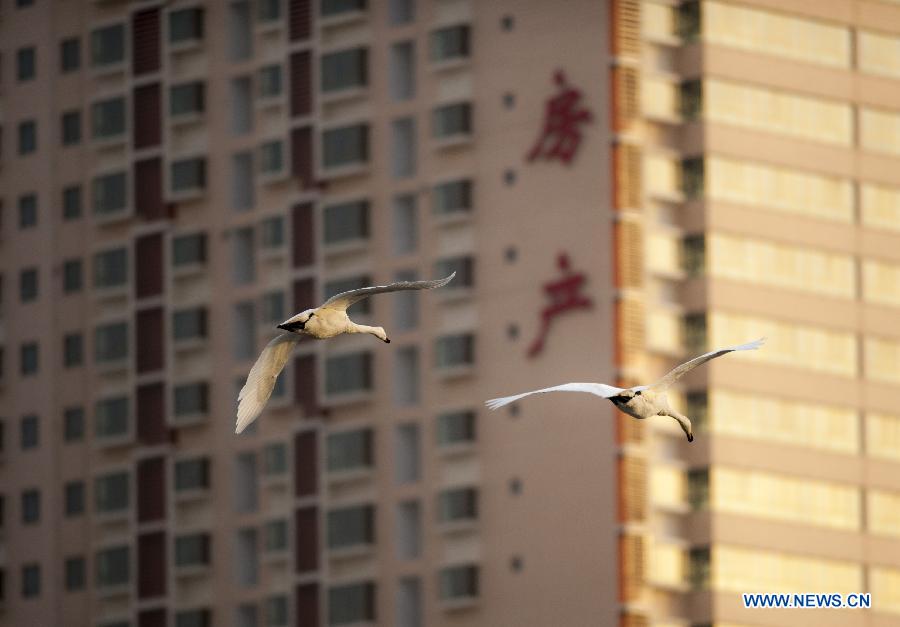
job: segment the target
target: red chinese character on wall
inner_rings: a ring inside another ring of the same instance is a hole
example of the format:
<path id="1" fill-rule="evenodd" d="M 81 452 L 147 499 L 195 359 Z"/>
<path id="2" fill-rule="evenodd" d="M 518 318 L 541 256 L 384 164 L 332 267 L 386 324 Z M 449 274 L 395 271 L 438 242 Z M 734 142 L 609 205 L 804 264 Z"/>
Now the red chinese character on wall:
<path id="1" fill-rule="evenodd" d="M 578 149 L 582 136 L 579 125 L 591 122 L 593 117 L 591 112 L 585 108 L 579 108 L 581 99 L 583 95 L 581 91 L 568 85 L 565 74 L 562 70 L 557 70 L 554 75 L 554 81 L 560 92 L 548 100 L 545 106 L 544 125 L 540 136 L 528 154 L 526 160 L 531 161 L 541 157 L 548 159 L 558 159 L 568 166 Z"/>
<path id="2" fill-rule="evenodd" d="M 571 272 L 568 254 L 562 253 L 558 256 L 557 265 L 563 274 L 562 278 L 544 284 L 543 289 L 551 301 L 543 310 L 541 314 L 541 326 L 537 337 L 532 343 L 528 351 L 528 356 L 533 357 L 541 351 L 552 320 L 566 311 L 592 308 L 593 304 L 591 300 L 579 293 L 586 281 L 586 276 L 582 273 Z"/>

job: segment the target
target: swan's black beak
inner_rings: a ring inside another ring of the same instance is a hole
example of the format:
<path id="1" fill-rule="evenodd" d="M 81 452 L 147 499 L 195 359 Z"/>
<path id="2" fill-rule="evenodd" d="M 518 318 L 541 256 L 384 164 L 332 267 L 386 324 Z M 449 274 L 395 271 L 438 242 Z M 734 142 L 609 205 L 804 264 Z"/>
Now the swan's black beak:
<path id="1" fill-rule="evenodd" d="M 293 332 L 297 330 L 303 330 L 306 323 L 297 321 L 298 322 L 278 324 L 276 328 L 284 330 L 289 332 Z"/>
<path id="2" fill-rule="evenodd" d="M 692 434 L 687 434 L 687 438 L 689 442 L 693 442 L 694 438 Z"/>

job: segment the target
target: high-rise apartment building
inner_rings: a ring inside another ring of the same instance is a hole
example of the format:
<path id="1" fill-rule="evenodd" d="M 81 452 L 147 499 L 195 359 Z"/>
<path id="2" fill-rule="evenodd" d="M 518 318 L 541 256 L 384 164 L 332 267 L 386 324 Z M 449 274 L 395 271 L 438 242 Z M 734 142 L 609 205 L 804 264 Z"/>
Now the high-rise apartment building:
<path id="1" fill-rule="evenodd" d="M 900 613 L 900 276 L 900 5 L 893 0 L 705 0 L 696 3 L 659 0 L 245 0 L 153 2 L 6 0 L 0 14 L 0 624 L 93 627 L 559 625 L 681 626 L 891 625 Z M 440 277 L 456 270 L 455 282 L 439 291 L 382 295 L 350 308 L 355 320 L 387 327 L 390 346 L 359 335 L 300 343 L 260 420 L 240 437 L 233 434 L 237 389 L 278 322 L 338 291 L 400 279 Z M 764 350 L 718 359 L 682 380 L 677 400 L 696 425 L 693 445 L 670 419 L 635 422 L 591 395 L 553 393 L 488 413 L 482 400 L 570 381 L 646 383 L 703 348 L 739 343 L 766 335 Z M 771 591 L 872 593 L 871 610 L 745 610 L 739 593 Z"/>

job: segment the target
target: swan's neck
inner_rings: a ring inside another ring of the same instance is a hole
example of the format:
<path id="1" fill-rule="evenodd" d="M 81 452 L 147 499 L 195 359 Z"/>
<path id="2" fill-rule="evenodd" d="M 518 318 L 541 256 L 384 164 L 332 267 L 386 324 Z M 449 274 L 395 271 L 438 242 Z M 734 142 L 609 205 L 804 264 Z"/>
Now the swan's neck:
<path id="1" fill-rule="evenodd" d="M 361 333 L 373 335 L 383 341 L 386 341 L 387 337 L 385 330 L 381 327 L 376 327 L 359 324 L 349 321 L 348 329 L 348 333 Z"/>

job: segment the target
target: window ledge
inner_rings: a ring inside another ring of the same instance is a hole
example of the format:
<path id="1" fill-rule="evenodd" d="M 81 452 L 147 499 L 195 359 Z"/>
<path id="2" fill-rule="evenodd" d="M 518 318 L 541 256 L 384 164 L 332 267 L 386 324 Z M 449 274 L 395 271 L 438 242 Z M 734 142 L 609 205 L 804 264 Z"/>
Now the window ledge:
<path id="1" fill-rule="evenodd" d="M 329 484 L 345 483 L 372 480 L 374 476 L 374 471 L 372 467 L 364 467 L 360 468 L 334 471 L 326 471 L 326 479 Z"/>
<path id="2" fill-rule="evenodd" d="M 282 488 L 287 486 L 288 482 L 288 475 L 286 471 L 278 474 L 263 475 L 262 480 L 262 486 L 269 488 Z"/>
<path id="3" fill-rule="evenodd" d="M 119 149 L 126 149 L 128 142 L 128 136 L 124 131 L 121 133 L 110 137 L 92 138 L 92 146 L 97 150 L 105 151 Z"/>
<path id="4" fill-rule="evenodd" d="M 279 18 L 256 24 L 255 31 L 258 35 L 265 36 L 276 34 L 283 30 L 284 26 L 284 18 L 279 17 Z"/>
<path id="5" fill-rule="evenodd" d="M 366 84 L 362 86 L 354 86 L 337 89 L 321 93 L 320 100 L 323 106 L 333 105 L 355 100 L 367 98 L 369 92 L 369 88 Z"/>
<path id="6" fill-rule="evenodd" d="M 447 611 L 460 611 L 474 608 L 478 606 L 479 602 L 479 597 L 475 596 L 469 597 L 461 597 L 450 599 L 440 599 L 440 608 Z"/>
<path id="7" fill-rule="evenodd" d="M 204 412 L 196 412 L 187 414 L 177 415 L 173 413 L 169 422 L 169 426 L 177 428 L 194 426 L 206 423 L 208 420 L 208 413 Z"/>
<path id="8" fill-rule="evenodd" d="M 110 525 L 120 523 L 127 523 L 129 520 L 130 510 L 130 506 L 120 510 L 106 511 L 98 511 L 95 516 L 95 522 L 99 525 Z"/>
<path id="9" fill-rule="evenodd" d="M 172 190 L 170 189 L 165 200 L 167 202 L 184 202 L 202 199 L 206 194 L 206 188 L 199 187 L 182 190 Z"/>
<path id="10" fill-rule="evenodd" d="M 201 275 L 206 271 L 206 263 L 192 263 L 179 266 L 172 266 L 172 276 L 177 279 L 189 278 Z"/>
<path id="11" fill-rule="evenodd" d="M 93 291 L 94 295 L 97 300 L 106 301 L 118 300 L 127 298 L 129 291 L 129 287 L 127 283 L 121 285 L 105 287 L 95 287 Z"/>
<path id="12" fill-rule="evenodd" d="M 468 533 L 476 530 L 478 521 L 477 518 L 469 518 L 467 519 L 463 519 L 441 522 L 438 526 L 439 531 L 445 535 L 451 535 Z"/>
<path id="13" fill-rule="evenodd" d="M 362 544 L 339 548 L 335 549 L 331 548 L 328 549 L 328 558 L 334 560 L 342 560 L 357 559 L 375 556 L 375 549 L 374 544 Z"/>
<path id="14" fill-rule="evenodd" d="M 95 447 L 99 449 L 105 449 L 131 446 L 134 442 L 134 436 L 131 434 L 124 434 L 126 435 L 106 436 L 95 436 Z"/>
<path id="15" fill-rule="evenodd" d="M 175 352 L 190 352 L 206 348 L 208 345 L 208 337 L 192 337 L 194 338 L 173 339 L 173 347 Z"/>
<path id="16" fill-rule="evenodd" d="M 470 65 L 471 60 L 471 56 L 459 56 L 441 60 L 433 60 L 430 66 L 433 72 L 444 72 L 464 68 Z"/>
<path id="17" fill-rule="evenodd" d="M 209 564 L 193 564 L 189 565 L 175 565 L 175 576 L 178 578 L 189 578 L 207 576 L 211 573 L 211 568 Z"/>
<path id="18" fill-rule="evenodd" d="M 255 108 L 258 110 L 264 110 L 284 107 L 286 103 L 286 99 L 282 91 L 282 93 L 265 96 L 258 96 L 255 102 Z"/>
<path id="19" fill-rule="evenodd" d="M 445 150 L 468 145 L 473 142 L 473 134 L 470 130 L 466 132 L 460 132 L 441 137 L 433 138 L 433 145 L 436 150 Z"/>
<path id="20" fill-rule="evenodd" d="M 264 550 L 263 553 L 262 560 L 264 564 L 275 565 L 286 563 L 290 561 L 290 553 L 287 546 L 282 548 L 269 550 Z"/>
<path id="21" fill-rule="evenodd" d="M 368 161 L 365 161 L 338 166 L 322 166 L 320 169 L 318 179 L 332 179 L 364 175 L 369 173 L 370 169 L 370 165 Z"/>
<path id="22" fill-rule="evenodd" d="M 367 237 L 358 237 L 360 238 L 349 239 L 332 243 L 324 243 L 322 248 L 325 256 L 336 256 L 364 252 L 368 250 L 370 245 L 370 239 Z"/>
<path id="23" fill-rule="evenodd" d="M 279 260 L 284 257 L 286 250 L 286 246 L 282 244 L 277 246 L 260 246 L 259 249 L 261 259 L 266 260 Z"/>
<path id="24" fill-rule="evenodd" d="M 195 125 L 204 122 L 205 118 L 205 112 L 191 112 L 174 115 L 169 115 L 169 124 L 172 129 L 176 129 Z"/>
<path id="25" fill-rule="evenodd" d="M 269 172 L 259 172 L 256 179 L 258 185 L 271 185 L 285 182 L 291 178 L 291 174 L 286 167 L 282 166 L 282 168 L 278 170 Z"/>
<path id="26" fill-rule="evenodd" d="M 174 496 L 176 503 L 186 503 L 208 499 L 210 496 L 210 492 L 209 488 L 194 488 L 190 489 L 185 489 L 175 492 Z"/>
<path id="27" fill-rule="evenodd" d="M 90 75 L 95 79 L 102 79 L 111 78 L 121 74 L 125 74 L 128 69 L 128 59 L 123 59 L 123 60 L 107 64 L 91 66 Z"/>
<path id="28" fill-rule="evenodd" d="M 320 28 L 325 29 L 352 25 L 356 23 L 364 21 L 367 17 L 367 11 L 363 10 L 355 10 L 340 13 L 330 16 L 317 16 Z"/>
<path id="29" fill-rule="evenodd" d="M 183 54 L 202 49 L 203 45 L 203 39 L 190 39 L 182 41 L 174 43 L 168 42 L 167 47 L 170 54 Z"/>
<path id="30" fill-rule="evenodd" d="M 335 406 L 346 405 L 369 402 L 373 399 L 373 391 L 371 389 L 335 394 L 326 394 L 323 398 L 323 404 L 326 406 Z"/>
<path id="31" fill-rule="evenodd" d="M 105 375 L 110 375 L 119 374 L 129 369 L 129 361 L 128 356 L 124 358 L 107 361 L 95 361 L 95 368 L 98 374 Z"/>
<path id="32" fill-rule="evenodd" d="M 99 213 L 95 211 L 93 214 L 93 221 L 98 226 L 106 226 L 130 220 L 134 215 L 133 211 L 129 206 L 121 209 L 104 213 Z"/>
<path id="33" fill-rule="evenodd" d="M 438 226 L 450 226 L 468 223 L 472 220 L 472 209 L 460 209 L 449 212 L 438 214 L 434 214 L 434 223 Z"/>
<path id="34" fill-rule="evenodd" d="M 131 588 L 132 587 L 130 583 L 123 583 L 125 584 L 107 585 L 97 585 L 95 588 L 95 593 L 98 598 L 103 599 L 108 599 L 116 597 L 125 597 L 130 596 Z"/>

